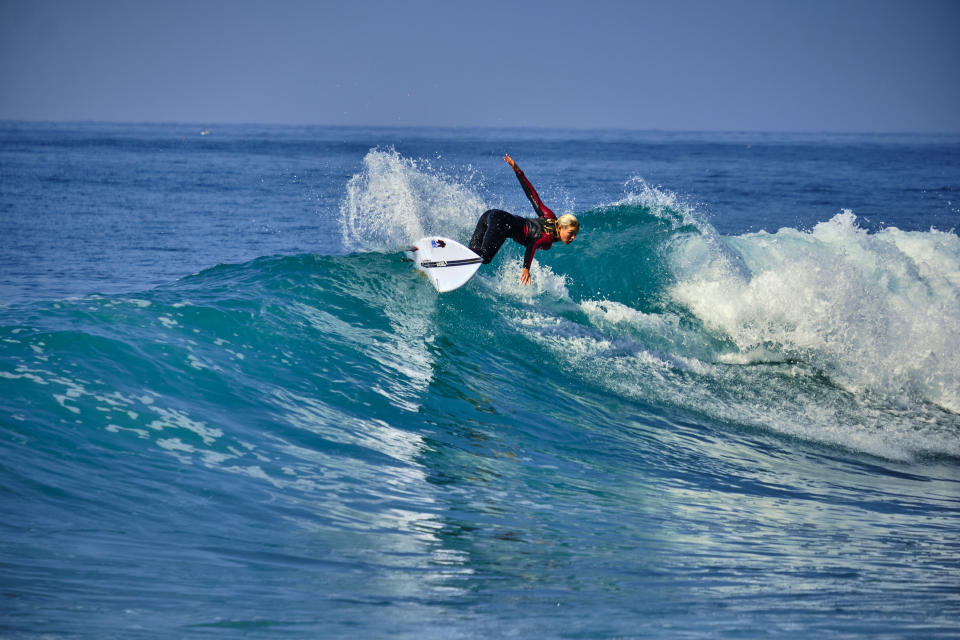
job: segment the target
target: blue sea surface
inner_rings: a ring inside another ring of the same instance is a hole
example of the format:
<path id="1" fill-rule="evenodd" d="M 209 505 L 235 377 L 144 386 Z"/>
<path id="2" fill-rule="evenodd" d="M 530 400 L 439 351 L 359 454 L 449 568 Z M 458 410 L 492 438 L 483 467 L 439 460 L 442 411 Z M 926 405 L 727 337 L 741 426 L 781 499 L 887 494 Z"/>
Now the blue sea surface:
<path id="1" fill-rule="evenodd" d="M 960 138 L 953 136 L 22 123 L 0 122 L 0 638 L 959 638 L 960 630 Z M 480 213 L 491 206 L 534 215 L 503 154 L 512 154 L 553 211 L 577 213 L 582 229 L 574 244 L 536 253 L 531 286 L 520 285 L 521 248 L 511 242 L 463 288 L 440 295 L 403 260 L 402 248 L 431 233 L 467 240 Z"/>

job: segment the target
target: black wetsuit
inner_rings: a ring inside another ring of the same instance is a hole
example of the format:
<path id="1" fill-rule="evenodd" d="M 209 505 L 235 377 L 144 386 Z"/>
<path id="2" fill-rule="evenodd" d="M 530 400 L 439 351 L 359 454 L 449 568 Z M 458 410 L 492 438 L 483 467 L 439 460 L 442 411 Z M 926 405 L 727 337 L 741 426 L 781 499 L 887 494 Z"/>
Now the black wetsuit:
<path id="1" fill-rule="evenodd" d="M 514 170 L 520 183 L 539 217 L 534 219 L 519 217 L 501 209 L 491 209 L 481 215 L 468 247 L 479 255 L 485 264 L 490 263 L 508 237 L 526 247 L 523 266 L 529 270 L 536 249 L 550 250 L 556 237 L 556 215 L 545 206 L 521 170 L 517 166 Z"/>

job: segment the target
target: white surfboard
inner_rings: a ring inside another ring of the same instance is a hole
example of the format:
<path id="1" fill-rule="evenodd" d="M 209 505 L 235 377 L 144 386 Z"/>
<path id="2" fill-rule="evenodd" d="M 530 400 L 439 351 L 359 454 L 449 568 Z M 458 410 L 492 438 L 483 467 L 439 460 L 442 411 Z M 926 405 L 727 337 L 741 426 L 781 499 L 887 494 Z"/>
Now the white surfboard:
<path id="1" fill-rule="evenodd" d="M 415 264 L 416 268 L 423 272 L 439 292 L 448 292 L 461 286 L 471 279 L 482 263 L 482 259 L 467 247 L 451 239 L 437 236 L 430 236 L 421 239 L 406 251 L 407 255 Z"/>

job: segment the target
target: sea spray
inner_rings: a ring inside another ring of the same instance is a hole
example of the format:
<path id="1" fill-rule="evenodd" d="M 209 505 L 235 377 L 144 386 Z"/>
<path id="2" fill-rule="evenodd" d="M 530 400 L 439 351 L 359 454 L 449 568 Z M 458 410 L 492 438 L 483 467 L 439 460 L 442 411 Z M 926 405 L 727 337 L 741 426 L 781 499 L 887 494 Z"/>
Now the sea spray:
<path id="1" fill-rule="evenodd" d="M 481 199 L 472 189 L 433 169 L 426 160 L 416 161 L 402 156 L 393 149 L 376 149 L 367 153 L 363 160 L 363 169 L 348 180 L 340 207 L 343 242 L 345 249 L 357 251 L 392 251 L 404 248 L 427 234 L 441 235 L 466 240 L 478 217 L 486 208 Z"/>

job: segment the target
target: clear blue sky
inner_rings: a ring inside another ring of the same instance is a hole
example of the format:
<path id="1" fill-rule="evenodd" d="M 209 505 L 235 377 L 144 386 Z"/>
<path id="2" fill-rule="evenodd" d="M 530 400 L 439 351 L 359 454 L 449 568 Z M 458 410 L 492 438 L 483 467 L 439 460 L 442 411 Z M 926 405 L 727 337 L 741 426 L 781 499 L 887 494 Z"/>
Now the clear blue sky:
<path id="1" fill-rule="evenodd" d="M 715 0 L 634 1 L 366 0 L 0 0 L 0 119 L 216 123 L 259 123 L 562 127 L 701 130 L 960 132 L 960 0 Z"/>

